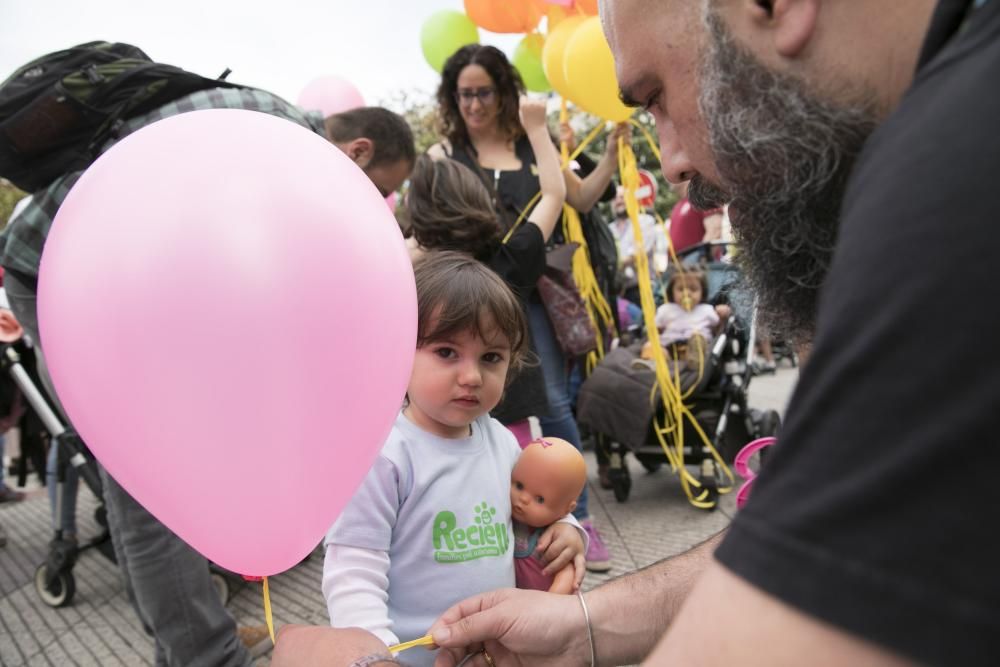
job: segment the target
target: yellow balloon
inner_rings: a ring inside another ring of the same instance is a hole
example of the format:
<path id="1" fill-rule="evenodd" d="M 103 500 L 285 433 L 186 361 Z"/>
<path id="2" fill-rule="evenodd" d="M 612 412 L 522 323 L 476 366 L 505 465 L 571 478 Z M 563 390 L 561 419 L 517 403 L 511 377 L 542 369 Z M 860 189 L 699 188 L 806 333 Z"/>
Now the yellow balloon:
<path id="1" fill-rule="evenodd" d="M 550 31 L 545 41 L 542 53 L 543 70 L 551 86 L 560 96 L 569 99 L 568 93 L 569 89 L 565 76 L 564 58 L 567 44 L 574 32 L 587 18 L 582 16 L 575 16 L 563 20 L 554 28 Z"/>
<path id="2" fill-rule="evenodd" d="M 598 17 L 589 17 L 578 25 L 565 46 L 564 75 L 569 99 L 586 111 L 602 118 L 616 122 L 627 120 L 635 111 L 621 103 L 613 58 Z"/>

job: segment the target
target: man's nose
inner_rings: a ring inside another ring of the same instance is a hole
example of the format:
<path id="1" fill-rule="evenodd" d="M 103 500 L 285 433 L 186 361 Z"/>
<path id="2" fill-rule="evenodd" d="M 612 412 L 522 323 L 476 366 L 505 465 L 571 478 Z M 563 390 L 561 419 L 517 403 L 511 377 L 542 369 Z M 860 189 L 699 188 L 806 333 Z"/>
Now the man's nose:
<path id="1" fill-rule="evenodd" d="M 678 135 L 671 121 L 667 119 L 661 120 L 657 119 L 658 136 L 660 145 L 662 173 L 669 182 L 675 184 L 690 180 L 697 172 L 685 149 L 681 143 Z"/>

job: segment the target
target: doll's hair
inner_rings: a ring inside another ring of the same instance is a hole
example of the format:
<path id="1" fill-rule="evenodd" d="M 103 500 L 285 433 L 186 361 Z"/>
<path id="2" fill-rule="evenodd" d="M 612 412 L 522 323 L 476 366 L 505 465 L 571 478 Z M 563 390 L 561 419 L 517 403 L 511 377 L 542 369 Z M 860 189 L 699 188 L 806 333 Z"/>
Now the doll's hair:
<path id="1" fill-rule="evenodd" d="M 522 364 L 527 350 L 527 320 L 520 302 L 503 280 L 487 266 L 464 253 L 449 251 L 433 251 L 419 258 L 414 265 L 418 310 L 417 348 L 448 339 L 462 332 L 469 332 L 489 343 L 499 331 L 510 344 L 509 379 Z"/>
<path id="2" fill-rule="evenodd" d="M 499 102 L 497 121 L 500 129 L 511 142 L 524 134 L 519 118 L 519 96 L 526 90 L 518 72 L 500 49 L 488 45 L 468 44 L 457 51 L 444 63 L 441 82 L 437 91 L 439 129 L 441 134 L 448 139 L 453 147 L 470 147 L 470 139 L 456 99 L 459 74 L 469 65 L 479 65 L 486 71 L 496 89 Z"/>
<path id="3" fill-rule="evenodd" d="M 686 270 L 676 270 L 671 274 L 666 287 L 666 297 L 668 301 L 674 302 L 673 291 L 675 284 L 681 280 L 688 281 L 693 280 L 697 280 L 700 284 L 702 292 L 701 303 L 706 303 L 708 300 L 708 286 L 707 277 L 705 273 L 701 271 L 692 269 Z"/>
<path id="4" fill-rule="evenodd" d="M 499 248 L 501 241 L 501 226 L 487 188 L 471 169 L 456 161 L 448 159 L 435 160 L 425 154 L 417 158 L 405 199 L 403 218 L 420 247 L 429 250 L 454 250 L 468 253 L 480 261 L 488 261 Z"/>

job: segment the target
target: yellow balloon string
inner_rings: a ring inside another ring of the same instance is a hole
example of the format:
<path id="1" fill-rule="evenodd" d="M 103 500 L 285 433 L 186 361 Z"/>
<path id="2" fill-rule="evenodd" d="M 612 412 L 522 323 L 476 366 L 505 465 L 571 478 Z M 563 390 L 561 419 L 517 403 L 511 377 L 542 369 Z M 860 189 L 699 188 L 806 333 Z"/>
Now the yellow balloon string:
<path id="1" fill-rule="evenodd" d="M 428 634 L 420 638 L 388 647 L 388 651 L 393 654 L 395 654 L 417 646 L 430 646 L 434 644 L 434 641 L 432 636 Z"/>
<path id="2" fill-rule="evenodd" d="M 647 254 L 639 251 L 635 259 L 641 305 L 645 326 L 650 338 L 656 382 L 651 392 L 650 401 L 656 401 L 658 392 L 663 408 L 662 418 L 654 416 L 654 431 L 672 469 L 679 475 L 683 489 L 690 503 L 696 507 L 707 508 L 714 506 L 714 501 L 707 500 L 708 492 L 686 469 L 684 459 L 684 420 L 690 422 L 705 448 L 728 480 L 729 484 L 718 488 L 719 493 L 729 492 L 735 480 L 732 473 L 684 402 L 686 397 L 680 389 L 679 363 L 675 363 L 672 374 L 663 348 L 656 336 L 655 306 Z M 636 158 L 631 146 L 619 138 L 619 169 L 624 190 L 626 208 L 632 227 L 636 248 L 645 248 L 639 221 L 639 207 L 636 194 L 640 183 Z M 640 126 L 654 151 L 658 152 L 648 132 Z M 683 270 L 671 246 L 671 259 Z M 704 370 L 702 366 L 699 370 L 699 381 Z"/>
<path id="3" fill-rule="evenodd" d="M 263 585 L 263 598 L 265 613 L 265 617 L 266 623 L 272 643 L 272 646 L 275 642 L 275 637 L 272 612 L 269 594 L 269 588 L 268 577 L 265 575 L 262 579 Z"/>

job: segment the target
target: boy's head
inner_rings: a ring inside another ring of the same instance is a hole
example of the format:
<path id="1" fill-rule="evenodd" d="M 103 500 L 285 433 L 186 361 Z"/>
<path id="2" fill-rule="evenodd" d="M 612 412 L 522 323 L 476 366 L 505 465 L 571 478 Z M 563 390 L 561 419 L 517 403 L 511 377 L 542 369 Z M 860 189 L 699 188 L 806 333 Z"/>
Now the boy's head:
<path id="1" fill-rule="evenodd" d="M 689 310 L 706 299 L 708 290 L 707 279 L 703 272 L 693 270 L 679 271 L 674 272 L 668 281 L 666 295 L 668 300 L 678 304 Z"/>
<path id="2" fill-rule="evenodd" d="M 573 510 L 586 482 L 586 464 L 580 452 L 570 443 L 562 439 L 544 437 L 529 443 L 520 456 L 511 475 L 511 498 L 513 518 L 521 523 L 538 528 L 550 525 Z"/>
<path id="3" fill-rule="evenodd" d="M 435 160 L 425 154 L 417 159 L 405 200 L 405 220 L 418 244 L 426 250 L 454 250 L 468 253 L 482 261 L 488 261 L 501 242 L 501 227 L 489 192 L 481 180 L 465 165 L 450 159 Z"/>
<path id="4" fill-rule="evenodd" d="M 474 420 L 493 409 L 500 401 L 510 369 L 519 367 L 524 352 L 527 333 L 525 316 L 518 300 L 498 275 L 476 260 L 462 253 L 452 252 L 432 252 L 419 259 L 414 266 L 418 300 L 418 327 L 417 350 L 407 394 L 408 400 L 407 415 L 424 430 L 444 437 L 455 438 L 469 435 L 469 426 Z"/>

